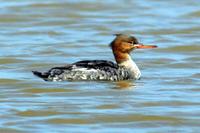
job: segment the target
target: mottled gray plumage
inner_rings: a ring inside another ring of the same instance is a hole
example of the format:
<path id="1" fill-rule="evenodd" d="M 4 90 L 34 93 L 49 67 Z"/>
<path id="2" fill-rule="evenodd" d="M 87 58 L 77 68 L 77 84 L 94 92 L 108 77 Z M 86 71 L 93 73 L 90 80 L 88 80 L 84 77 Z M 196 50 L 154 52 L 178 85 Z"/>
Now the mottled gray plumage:
<path id="1" fill-rule="evenodd" d="M 129 70 L 110 61 L 100 60 L 87 60 L 85 61 L 81 61 L 62 67 L 56 67 L 51 69 L 47 72 L 41 73 L 42 72 L 33 71 L 33 73 L 37 76 L 42 78 L 46 81 L 56 81 L 75 80 L 107 80 L 114 81 L 131 79 L 134 77 L 133 76 Z"/>

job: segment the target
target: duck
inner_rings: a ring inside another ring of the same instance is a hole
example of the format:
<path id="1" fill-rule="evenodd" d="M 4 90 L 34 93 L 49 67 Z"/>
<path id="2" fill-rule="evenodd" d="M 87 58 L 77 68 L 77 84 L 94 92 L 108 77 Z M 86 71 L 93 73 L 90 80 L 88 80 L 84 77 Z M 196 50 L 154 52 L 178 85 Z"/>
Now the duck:
<path id="1" fill-rule="evenodd" d="M 112 52 L 114 56 L 116 62 L 105 60 L 87 60 L 79 61 L 71 64 L 63 65 L 65 66 L 54 67 L 49 70 L 45 72 L 36 71 L 32 71 L 33 74 L 38 77 L 44 80 L 45 81 L 72 81 L 76 80 L 81 81 L 79 80 L 96 81 L 111 81 L 132 80 L 136 80 L 140 79 L 141 75 L 140 69 L 138 67 L 131 57 L 130 53 L 135 50 L 138 49 L 144 49 L 155 48 L 158 46 L 154 45 L 145 45 L 139 42 L 137 38 L 133 36 L 124 34 L 115 34 L 115 37 L 113 41 L 109 45 L 112 50 Z"/>

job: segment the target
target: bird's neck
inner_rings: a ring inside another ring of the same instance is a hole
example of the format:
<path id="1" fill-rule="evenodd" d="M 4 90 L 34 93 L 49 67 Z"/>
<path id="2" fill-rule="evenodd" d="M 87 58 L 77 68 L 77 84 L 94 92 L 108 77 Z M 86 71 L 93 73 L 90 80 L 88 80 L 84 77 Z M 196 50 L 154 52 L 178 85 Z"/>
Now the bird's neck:
<path id="1" fill-rule="evenodd" d="M 116 59 L 116 55 L 115 58 L 116 60 L 119 66 L 122 66 L 129 70 L 131 70 L 129 71 L 133 74 L 133 78 L 138 79 L 140 78 L 141 74 L 141 73 L 138 67 L 134 61 L 133 61 L 131 57 L 128 53 L 125 55 L 123 56 L 127 58 L 122 59 L 124 60 L 120 59 L 121 60 L 117 59 Z"/>

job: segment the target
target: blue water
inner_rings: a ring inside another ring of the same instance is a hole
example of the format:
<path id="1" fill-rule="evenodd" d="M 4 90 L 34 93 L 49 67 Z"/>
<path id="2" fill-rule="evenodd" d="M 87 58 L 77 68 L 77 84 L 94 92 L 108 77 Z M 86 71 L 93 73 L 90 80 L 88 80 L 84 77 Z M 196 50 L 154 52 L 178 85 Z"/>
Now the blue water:
<path id="1" fill-rule="evenodd" d="M 1 10 L 0 15 L 0 100 L 0 132 L 4 133 L 39 132 L 81 132 L 118 133 L 125 132 L 130 133 L 134 132 L 141 133 L 166 133 L 170 132 L 183 133 L 195 133 L 199 131 L 200 93 L 200 74 L 199 70 L 200 62 L 200 41 L 199 37 L 200 31 L 200 13 L 198 0 L 166 1 L 151 0 L 119 1 L 110 0 L 106 1 L 88 0 L 70 0 L 66 1 L 62 0 L 56 1 L 51 0 L 41 1 L 30 1 L 2 0 L 0 6 Z M 115 33 L 124 33 L 133 35 L 137 37 L 141 43 L 157 45 L 158 49 L 146 50 L 138 50 L 133 52 L 132 56 L 142 72 L 142 80 L 134 81 L 110 82 L 45 82 L 38 78 L 32 75 L 31 70 L 37 70 L 44 71 L 55 66 L 59 66 L 81 60 L 88 59 L 102 59 L 114 61 L 111 49 L 108 46 L 113 39 Z"/>

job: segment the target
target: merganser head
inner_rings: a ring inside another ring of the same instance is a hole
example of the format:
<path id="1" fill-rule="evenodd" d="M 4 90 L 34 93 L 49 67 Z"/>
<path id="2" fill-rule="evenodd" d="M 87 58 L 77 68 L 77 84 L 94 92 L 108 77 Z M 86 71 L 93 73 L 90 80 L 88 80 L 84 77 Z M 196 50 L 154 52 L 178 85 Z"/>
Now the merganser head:
<path id="1" fill-rule="evenodd" d="M 110 43 L 110 47 L 112 48 L 113 52 L 114 55 L 117 63 L 119 64 L 129 59 L 130 56 L 129 55 L 131 51 L 135 49 L 146 48 L 155 48 L 158 46 L 154 45 L 143 45 L 143 44 L 138 42 L 138 41 L 135 36 L 130 36 L 122 34 L 116 34 L 116 38 Z"/>

